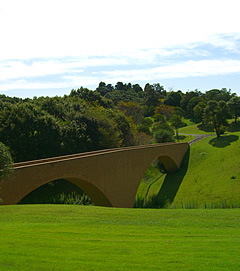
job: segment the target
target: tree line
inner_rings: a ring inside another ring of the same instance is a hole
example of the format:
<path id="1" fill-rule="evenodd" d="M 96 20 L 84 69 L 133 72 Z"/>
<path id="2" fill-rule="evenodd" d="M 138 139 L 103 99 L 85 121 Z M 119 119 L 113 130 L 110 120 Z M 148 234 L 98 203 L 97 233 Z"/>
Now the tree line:
<path id="1" fill-rule="evenodd" d="M 178 128 L 184 125 L 183 118 L 188 118 L 196 122 L 203 122 L 205 126 L 213 127 L 218 137 L 225 130 L 228 125 L 227 119 L 233 118 L 236 125 L 240 112 L 240 98 L 230 90 L 224 89 L 213 89 L 203 93 L 198 90 L 184 92 L 180 91 L 167 91 L 159 84 L 146 84 L 144 88 L 136 84 L 118 82 L 115 86 L 101 82 L 94 91 L 83 87 L 71 90 L 70 94 L 63 97 L 37 97 L 24 99 L 0 95 L 0 141 L 9 149 L 14 162 L 19 162 L 81 152 L 149 143 L 174 141 L 174 134 L 177 134 Z"/>

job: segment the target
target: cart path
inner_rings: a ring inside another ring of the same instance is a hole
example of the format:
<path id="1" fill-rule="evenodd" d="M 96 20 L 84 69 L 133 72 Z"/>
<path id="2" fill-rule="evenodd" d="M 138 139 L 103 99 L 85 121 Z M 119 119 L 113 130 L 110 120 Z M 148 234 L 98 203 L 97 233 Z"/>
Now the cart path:
<path id="1" fill-rule="evenodd" d="M 179 133 L 180 136 L 180 134 L 183 135 L 187 135 L 194 136 L 194 139 L 188 142 L 190 146 L 191 145 L 194 144 L 194 143 L 199 141 L 205 138 L 210 136 L 214 136 L 216 134 L 189 134 Z"/>

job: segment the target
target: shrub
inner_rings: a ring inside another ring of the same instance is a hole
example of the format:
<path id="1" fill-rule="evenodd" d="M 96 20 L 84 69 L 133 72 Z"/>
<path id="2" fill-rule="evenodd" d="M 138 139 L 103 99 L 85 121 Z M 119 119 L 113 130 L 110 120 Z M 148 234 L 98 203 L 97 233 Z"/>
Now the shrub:
<path id="1" fill-rule="evenodd" d="M 174 142 L 174 132 L 172 130 L 164 129 L 160 129 L 158 130 L 154 133 L 154 137 L 157 143 Z"/>
<path id="2" fill-rule="evenodd" d="M 8 149 L 4 144 L 0 142 L 0 180 L 4 178 L 9 174 L 12 172 L 13 168 L 13 161 L 10 153 Z"/>

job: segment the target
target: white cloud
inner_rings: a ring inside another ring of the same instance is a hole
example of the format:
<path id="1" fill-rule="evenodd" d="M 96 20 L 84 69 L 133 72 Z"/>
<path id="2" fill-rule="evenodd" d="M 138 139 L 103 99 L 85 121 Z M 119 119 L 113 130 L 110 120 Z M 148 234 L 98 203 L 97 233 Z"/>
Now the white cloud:
<path id="1" fill-rule="evenodd" d="M 65 87 L 70 89 L 80 86 L 97 85 L 101 80 L 114 84 L 118 81 L 129 82 L 157 81 L 166 78 L 184 78 L 196 76 L 222 75 L 239 72 L 239 48 L 240 30 L 239 0 L 204 0 L 200 1 L 186 0 L 100 0 L 44 0 L 40 1 L 24 0 L 0 1 L 0 90 L 13 89 L 61 88 Z M 233 60 L 227 58 L 229 54 L 217 56 L 217 49 L 214 60 L 210 59 L 212 51 L 205 49 L 206 43 L 219 47 L 228 52 L 236 54 Z"/>
<path id="2" fill-rule="evenodd" d="M 9 90 L 20 89 L 24 90 L 43 89 L 54 89 L 69 88 L 69 82 L 32 82 L 28 80 L 26 80 L 20 79 L 22 80 L 17 80 L 1 84 L 1 87 L 3 92 L 7 92 Z"/>
<path id="3" fill-rule="evenodd" d="M 39 76 L 54 75 L 63 73 L 78 67 L 77 63 L 65 63 L 49 60 L 51 61 L 40 61 L 34 62 L 30 65 L 20 61 L 7 61 L 4 63 L 0 65 L 0 80 L 5 80 L 17 78 L 35 77 Z M 78 70 L 78 72 L 82 72 L 82 70 Z"/>
<path id="4" fill-rule="evenodd" d="M 194 61 L 190 60 L 184 62 L 152 68 L 133 69 L 123 70 L 102 71 L 98 72 L 96 71 L 89 75 L 81 73 L 77 75 L 66 74 L 59 78 L 56 82 L 49 80 L 44 82 L 40 80 L 32 81 L 28 79 L 7 80 L 2 82 L 0 85 L 0 89 L 4 90 L 13 89 L 48 89 L 61 88 L 70 89 L 82 86 L 89 87 L 94 86 L 96 87 L 100 81 L 104 81 L 108 83 L 114 84 L 119 81 L 126 82 L 139 82 L 137 83 L 146 82 L 158 82 L 164 79 L 171 79 L 182 78 L 199 77 L 217 75 L 222 75 L 240 73 L 240 60 L 204 60 Z"/>
<path id="5" fill-rule="evenodd" d="M 235 53 L 240 54 L 240 33 L 232 33 L 228 34 L 214 35 L 210 37 L 209 36 L 208 43 L 211 44 L 216 47 L 220 47 L 224 48 L 224 49 Z"/>
<path id="6" fill-rule="evenodd" d="M 100 0 L 79 0 L 45 1 L 9 0 L 4 2 L 0 19 L 0 32 L 2 41 L 0 45 L 0 59 L 19 58 L 46 57 L 74 56 L 106 55 L 150 48 L 165 48 L 173 45 L 206 40 L 210 36 L 214 34 L 239 32 L 240 19 L 238 12 L 239 4 L 237 0 L 222 1 L 210 0 L 195 1 L 189 0 L 147 0 Z"/>
<path id="7" fill-rule="evenodd" d="M 12 60 L 2 61 L 0 64 L 0 80 L 5 80 L 19 78 L 35 77 L 40 76 L 55 75 L 59 75 L 74 72 L 80 73 L 84 71 L 84 68 L 93 67 L 103 66 L 118 65 L 118 66 L 122 65 L 127 64 L 127 59 L 122 59 L 118 57 L 107 57 L 105 58 L 76 58 L 75 60 L 71 59 L 64 59 L 60 60 L 58 59 L 34 60 L 30 61 L 33 63 L 29 64 L 27 61 L 17 60 Z"/>
<path id="8" fill-rule="evenodd" d="M 130 82 L 137 81 L 148 81 L 173 78 L 184 78 L 188 77 L 201 76 L 222 75 L 232 73 L 240 73 L 240 60 L 206 60 L 194 61 L 190 60 L 182 63 L 178 63 L 173 65 L 163 66 L 158 67 L 154 68 L 134 70 L 122 70 L 108 71 L 102 72 L 102 77 L 108 78 L 106 80 Z"/>

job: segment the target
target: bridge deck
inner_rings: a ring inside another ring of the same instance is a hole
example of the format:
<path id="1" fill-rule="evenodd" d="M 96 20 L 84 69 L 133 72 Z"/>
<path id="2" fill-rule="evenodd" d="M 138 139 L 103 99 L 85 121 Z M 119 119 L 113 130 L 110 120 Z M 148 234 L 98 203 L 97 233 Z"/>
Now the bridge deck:
<path id="1" fill-rule="evenodd" d="M 15 163 L 14 165 L 14 169 L 18 169 L 24 167 L 41 165 L 49 163 L 53 163 L 56 162 L 69 160 L 76 159 L 83 157 L 92 156 L 101 154 L 110 153 L 129 150 L 138 149 L 153 148 L 159 146 L 169 145 L 178 144 L 182 144 L 180 143 L 162 143 L 160 144 L 153 144 L 134 146 L 124 147 L 118 148 L 106 149 L 94 151 L 80 153 L 68 155 L 54 157 L 41 159 L 28 161 Z"/>

